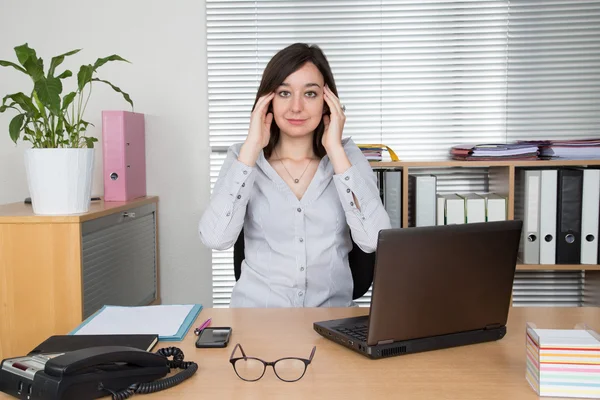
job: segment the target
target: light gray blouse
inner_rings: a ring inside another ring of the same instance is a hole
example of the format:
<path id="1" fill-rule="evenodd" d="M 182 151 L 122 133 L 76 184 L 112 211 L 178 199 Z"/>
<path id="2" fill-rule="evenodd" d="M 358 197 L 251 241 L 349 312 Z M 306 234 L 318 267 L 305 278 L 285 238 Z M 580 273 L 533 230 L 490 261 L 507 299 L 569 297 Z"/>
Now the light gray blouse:
<path id="1" fill-rule="evenodd" d="M 243 226 L 245 239 L 245 259 L 242 264 L 240 278 L 233 289 L 230 307 L 339 307 L 352 306 L 353 281 L 348 261 L 348 254 L 352 246 L 349 232 L 356 243 L 364 252 L 375 252 L 379 230 L 390 228 L 390 220 L 381 202 L 375 176 L 366 158 L 349 137 L 341 141 L 352 166 L 342 174 L 335 174 L 328 156 L 323 157 L 313 178 L 301 200 L 297 198 L 287 184 L 272 167 L 261 152 L 254 167 L 250 167 L 237 160 L 242 143 L 231 146 L 222 167 L 207 209 L 201 217 L 199 228 L 200 238 L 207 247 L 220 250 L 230 248 L 236 241 Z M 359 203 L 359 210 L 354 202 L 353 193 Z"/>

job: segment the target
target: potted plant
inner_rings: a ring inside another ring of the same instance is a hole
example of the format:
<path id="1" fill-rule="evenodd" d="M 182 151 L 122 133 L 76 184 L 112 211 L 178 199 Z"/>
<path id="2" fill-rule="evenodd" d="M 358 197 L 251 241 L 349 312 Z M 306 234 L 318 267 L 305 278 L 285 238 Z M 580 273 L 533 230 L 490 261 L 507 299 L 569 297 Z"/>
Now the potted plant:
<path id="1" fill-rule="evenodd" d="M 0 60 L 0 66 L 13 68 L 29 76 L 33 83 L 33 88 L 29 91 L 15 93 L 4 96 L 0 108 L 0 114 L 10 110 L 17 113 L 9 123 L 9 135 L 16 145 L 19 140 L 30 142 L 32 148 L 25 150 L 25 163 L 29 189 L 34 213 L 38 214 L 51 215 L 82 213 L 88 211 L 90 203 L 94 158 L 94 145 L 96 138 L 86 136 L 86 131 L 90 123 L 84 120 L 84 115 L 92 90 L 92 83 L 104 83 L 120 94 L 133 107 L 133 103 L 129 95 L 111 83 L 96 77 L 97 69 L 111 61 L 128 61 L 117 55 L 97 59 L 94 64 L 83 65 L 79 68 L 73 90 L 63 95 L 63 83 L 74 75 L 69 69 L 59 73 L 55 71 L 66 58 L 77 53 L 82 49 L 76 49 L 52 58 L 45 73 L 43 59 L 38 57 L 33 49 L 27 43 L 14 48 L 18 63 Z"/>

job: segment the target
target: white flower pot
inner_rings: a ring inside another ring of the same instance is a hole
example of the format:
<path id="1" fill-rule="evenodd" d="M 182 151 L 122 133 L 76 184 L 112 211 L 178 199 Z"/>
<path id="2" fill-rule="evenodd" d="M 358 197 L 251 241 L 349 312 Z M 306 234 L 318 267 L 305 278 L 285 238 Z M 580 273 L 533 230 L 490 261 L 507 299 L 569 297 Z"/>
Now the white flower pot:
<path id="1" fill-rule="evenodd" d="M 94 157 L 94 148 L 59 148 L 57 149 L 28 149 L 25 153 L 25 163 L 29 189 L 34 213 L 44 215 L 60 215 L 86 213 L 90 208 Z"/>

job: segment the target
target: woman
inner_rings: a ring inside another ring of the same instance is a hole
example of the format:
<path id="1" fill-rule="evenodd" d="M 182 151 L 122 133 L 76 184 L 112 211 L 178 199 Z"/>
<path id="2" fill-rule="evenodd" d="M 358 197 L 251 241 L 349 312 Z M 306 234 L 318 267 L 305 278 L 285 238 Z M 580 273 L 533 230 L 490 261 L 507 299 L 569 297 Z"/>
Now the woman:
<path id="1" fill-rule="evenodd" d="M 230 307 L 333 307 L 352 306 L 353 281 L 348 262 L 348 254 L 352 247 L 351 235 L 357 245 L 365 252 L 375 252 L 379 230 L 390 228 L 390 221 L 380 199 L 375 177 L 368 162 L 350 138 L 342 139 L 345 115 L 328 62 L 319 47 L 296 43 L 282 50 L 273 57 L 265 69 L 252 111 L 248 135 L 244 143 L 230 146 L 209 204 L 200 221 L 199 231 L 202 242 L 210 248 L 224 250 L 233 246 L 243 226 L 245 238 L 245 259 L 242 264 L 242 273 L 232 292 Z"/>

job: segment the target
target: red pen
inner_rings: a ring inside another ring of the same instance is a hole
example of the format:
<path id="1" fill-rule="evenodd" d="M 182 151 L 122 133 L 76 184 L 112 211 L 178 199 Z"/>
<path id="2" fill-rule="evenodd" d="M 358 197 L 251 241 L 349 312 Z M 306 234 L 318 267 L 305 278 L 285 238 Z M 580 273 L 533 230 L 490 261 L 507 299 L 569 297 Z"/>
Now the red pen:
<path id="1" fill-rule="evenodd" d="M 199 335 L 203 329 L 204 329 L 210 325 L 212 318 L 209 318 L 193 331 L 197 335 Z"/>

